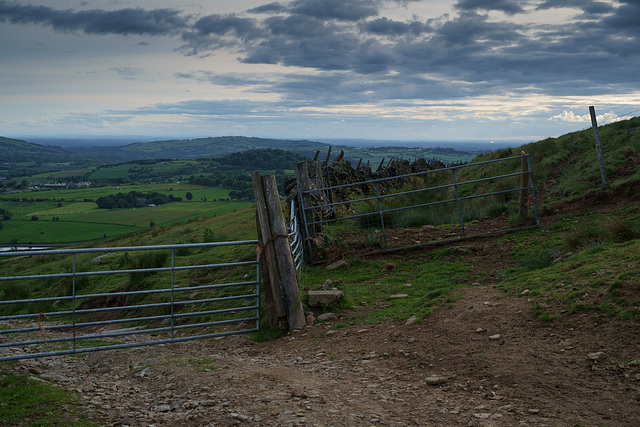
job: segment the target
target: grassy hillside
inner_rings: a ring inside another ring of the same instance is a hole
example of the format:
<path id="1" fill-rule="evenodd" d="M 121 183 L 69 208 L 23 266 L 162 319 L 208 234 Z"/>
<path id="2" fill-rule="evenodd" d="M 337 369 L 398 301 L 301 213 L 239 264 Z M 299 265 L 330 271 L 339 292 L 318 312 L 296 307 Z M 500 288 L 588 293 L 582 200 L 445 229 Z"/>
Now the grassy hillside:
<path id="1" fill-rule="evenodd" d="M 68 162 L 71 155 L 68 151 L 56 146 L 47 146 L 30 143 L 23 141 L 0 137 L 0 151 L 2 154 L 2 162 L 31 162 L 35 159 L 46 159 L 51 162 Z"/>
<path id="2" fill-rule="evenodd" d="M 591 130 L 583 131 L 545 140 L 512 150 L 504 150 L 479 157 L 476 161 L 506 157 L 524 151 L 530 154 L 543 222 L 538 227 L 477 243 L 471 241 L 454 250 L 446 247 L 423 249 L 373 260 L 351 255 L 349 273 L 329 271 L 320 266 L 306 266 L 301 274 L 302 288 L 318 289 L 326 279 L 342 280 L 337 286 L 345 293 L 345 299 L 337 310 L 348 313 L 347 323 L 368 323 L 390 318 L 403 319 L 414 316 L 419 319 L 459 298 L 461 289 L 472 284 L 498 284 L 506 293 L 525 296 L 531 301 L 531 308 L 541 320 L 568 319 L 575 313 L 640 320 L 640 286 L 636 279 L 640 274 L 640 266 L 636 255 L 640 250 L 640 207 L 638 200 L 640 177 L 637 166 L 640 162 L 640 133 L 627 130 L 640 125 L 640 118 L 601 127 L 600 131 L 609 178 L 610 192 L 602 193 Z M 254 239 L 256 235 L 253 207 L 232 212 L 202 215 L 188 222 L 157 227 L 105 242 L 109 246 L 200 242 L 207 236 L 222 240 Z M 46 267 L 26 258 L 18 264 L 2 261 L 3 272 L 33 271 Z M 132 218 L 114 218 L 114 223 L 128 224 Z M 1 298 L 11 298 L 4 285 L 5 292 Z M 352 311 L 356 306 L 370 309 Z M 407 295 L 402 298 L 390 298 L 392 295 Z"/>
<path id="3" fill-rule="evenodd" d="M 534 181 L 538 191 L 544 195 L 543 202 L 547 206 L 597 193 L 602 189 L 601 175 L 596 153 L 594 135 L 591 128 L 582 131 L 571 133 L 555 138 L 549 138 L 517 148 L 507 149 L 476 157 L 475 161 L 491 160 L 516 155 L 523 151 L 530 155 Z M 640 179 L 639 159 L 640 155 L 640 133 L 637 129 L 640 125 L 640 117 L 599 127 L 603 158 L 610 190 L 614 190 L 629 183 Z"/>

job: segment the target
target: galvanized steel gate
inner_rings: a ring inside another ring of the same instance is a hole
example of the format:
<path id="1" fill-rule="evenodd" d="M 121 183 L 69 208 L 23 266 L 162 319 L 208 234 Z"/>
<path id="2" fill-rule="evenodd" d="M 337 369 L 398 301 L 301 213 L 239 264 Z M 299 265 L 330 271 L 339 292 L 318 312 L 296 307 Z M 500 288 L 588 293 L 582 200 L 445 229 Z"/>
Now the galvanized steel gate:
<path id="1" fill-rule="evenodd" d="M 14 360 L 161 344 L 253 332 L 260 329 L 260 268 L 255 251 L 257 240 L 192 244 L 51 250 L 0 252 L 0 265 L 4 265 L 0 285 L 4 295 L 0 305 L 0 361 Z M 63 272 L 40 274 L 6 275 L 8 271 L 26 258 L 43 257 L 60 266 Z M 92 292 L 100 276 L 121 284 L 115 292 Z M 180 265 L 181 261 L 191 259 L 181 256 L 195 251 L 201 263 Z M 36 298 L 19 298 L 36 292 L 51 288 L 49 295 Z M 226 248 L 224 258 L 218 258 L 216 251 Z M 137 286 L 146 277 L 145 284 L 154 283 L 142 289 Z M 227 258 L 232 260 L 215 263 L 209 261 Z M 94 257 L 97 252 L 104 255 Z"/>
<path id="2" fill-rule="evenodd" d="M 304 237 L 310 254 L 317 253 L 324 244 L 331 250 L 331 240 L 348 245 L 352 254 L 369 251 L 407 248 L 406 242 L 414 238 L 412 246 L 417 246 L 454 241 L 469 237 L 479 237 L 521 229 L 527 226 L 510 226 L 507 216 L 470 221 L 465 219 L 475 201 L 484 198 L 502 198 L 516 204 L 525 197 L 527 209 L 532 209 L 534 223 L 539 224 L 537 203 L 528 154 L 488 161 L 473 163 L 403 175 L 341 185 L 304 189 L 299 182 L 298 200 Z M 437 233 L 434 228 L 419 222 L 425 212 L 447 206 L 451 214 L 451 221 L 443 224 L 453 224 L 457 222 L 458 230 L 451 226 L 446 233 Z M 513 173 L 491 175 L 490 164 L 512 162 Z M 484 168 L 483 178 L 464 180 L 463 173 L 468 168 Z M 487 192 L 483 183 L 501 181 L 500 190 Z M 428 185 L 435 175 L 448 176 L 448 184 L 441 179 L 433 186 Z M 436 200 L 430 200 L 428 195 L 439 192 L 447 196 Z M 392 218 L 408 218 L 406 222 L 394 222 Z M 483 221 L 492 223 L 484 227 L 476 226 Z M 407 190 L 401 190 L 408 183 L 415 185 Z M 333 235 L 330 227 L 338 231 Z M 519 193 L 519 197 L 513 197 L 513 193 Z"/>

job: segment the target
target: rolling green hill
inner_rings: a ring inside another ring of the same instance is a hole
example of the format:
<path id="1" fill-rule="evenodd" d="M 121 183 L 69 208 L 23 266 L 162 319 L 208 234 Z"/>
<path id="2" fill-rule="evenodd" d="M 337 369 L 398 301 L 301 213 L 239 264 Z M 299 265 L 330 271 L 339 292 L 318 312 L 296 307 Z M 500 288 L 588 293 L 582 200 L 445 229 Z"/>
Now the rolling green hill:
<path id="1" fill-rule="evenodd" d="M 283 140 L 236 136 L 224 136 L 184 140 L 155 141 L 118 146 L 75 146 L 64 148 L 36 144 L 8 138 L 0 138 L 0 146 L 3 156 L 0 165 L 0 175 L 11 178 L 32 176 L 40 174 L 53 173 L 68 180 L 79 179 L 80 174 L 72 175 L 64 172 L 68 170 L 82 170 L 87 168 L 141 161 L 217 159 L 232 166 L 241 163 L 246 167 L 250 167 L 246 161 L 239 161 L 236 154 L 245 152 L 249 155 L 256 150 L 281 150 L 298 155 L 301 158 L 313 158 L 317 155 L 322 161 L 330 156 L 334 160 L 342 151 L 345 159 L 355 164 L 359 162 L 378 164 L 384 159 L 399 158 L 436 158 L 445 162 L 463 162 L 468 161 L 485 150 L 469 151 L 461 151 L 443 147 L 408 148 L 404 147 L 379 147 L 335 146 L 331 153 L 331 145 L 321 142 L 302 140 Z M 262 170 L 280 168 L 254 162 L 251 167 Z M 262 156 L 253 156 L 258 159 Z"/>
<path id="2" fill-rule="evenodd" d="M 0 153 L 2 153 L 0 160 L 3 163 L 32 162 L 37 159 L 40 159 L 40 162 L 46 161 L 51 162 L 68 162 L 71 156 L 70 152 L 57 146 L 47 146 L 31 143 L 24 141 L 0 137 Z"/>
<path id="3" fill-rule="evenodd" d="M 235 153 L 250 150 L 271 148 L 291 151 L 311 157 L 315 151 L 329 145 L 323 143 L 303 140 L 282 140 L 235 136 L 223 136 L 221 137 L 201 138 L 197 139 L 156 141 L 113 147 L 75 147 L 68 149 L 82 155 L 93 154 L 110 161 L 119 161 L 153 159 L 183 159 L 216 158 Z"/>

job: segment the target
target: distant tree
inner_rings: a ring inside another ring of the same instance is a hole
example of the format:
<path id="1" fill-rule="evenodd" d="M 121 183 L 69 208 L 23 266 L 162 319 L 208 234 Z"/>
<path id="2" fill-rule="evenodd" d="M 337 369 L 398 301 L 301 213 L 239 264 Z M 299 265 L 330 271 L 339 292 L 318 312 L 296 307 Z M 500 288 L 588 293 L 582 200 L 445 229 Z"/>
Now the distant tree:
<path id="1" fill-rule="evenodd" d="M 246 200 L 253 200 L 254 196 L 253 189 L 251 188 L 246 188 L 240 192 L 240 196 L 239 198 Z"/>
<path id="2" fill-rule="evenodd" d="M 188 201 L 189 201 L 193 199 L 193 194 L 191 192 L 187 192 L 185 196 Z"/>
<path id="3" fill-rule="evenodd" d="M 0 223 L 0 229 L 1 231 L 4 227 L 3 223 L 1 221 Z"/>
<path id="4" fill-rule="evenodd" d="M 3 220 L 8 221 L 6 220 L 10 220 L 12 215 L 10 211 L 0 208 L 0 215 L 1 215 Z"/>
<path id="5" fill-rule="evenodd" d="M 154 228 L 156 224 L 154 221 L 150 221 L 149 226 L 150 228 Z"/>
<path id="6" fill-rule="evenodd" d="M 31 221 L 38 221 L 39 219 L 40 218 L 36 215 L 32 215 L 31 217 Z"/>
<path id="7" fill-rule="evenodd" d="M 97 207 L 101 209 L 115 209 L 117 206 L 117 201 L 112 197 L 103 197 L 105 196 L 98 198 L 95 203 L 96 203 Z"/>

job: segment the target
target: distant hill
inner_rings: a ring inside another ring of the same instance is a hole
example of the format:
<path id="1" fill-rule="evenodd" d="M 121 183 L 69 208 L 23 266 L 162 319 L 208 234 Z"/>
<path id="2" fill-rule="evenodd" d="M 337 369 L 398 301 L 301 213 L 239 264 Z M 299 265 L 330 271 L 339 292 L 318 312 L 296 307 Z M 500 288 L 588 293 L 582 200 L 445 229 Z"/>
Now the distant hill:
<path id="1" fill-rule="evenodd" d="M 122 146 L 100 147 L 69 147 L 69 150 L 82 155 L 94 155 L 110 161 L 120 161 L 154 159 L 162 158 L 179 160 L 183 159 L 216 158 L 234 153 L 266 148 L 292 151 L 312 158 L 317 150 L 325 149 L 330 145 L 323 143 L 304 140 L 283 140 L 236 136 L 223 136 L 219 137 L 202 138 L 185 140 L 172 140 L 137 143 Z"/>
<path id="2" fill-rule="evenodd" d="M 290 140 L 237 136 L 222 136 L 205 138 L 130 143 L 126 145 L 68 145 L 63 148 L 55 145 L 44 145 L 8 138 L 0 138 L 0 176 L 13 177 L 22 177 L 69 168 L 78 169 L 140 161 L 165 159 L 174 160 L 221 159 L 232 154 L 246 153 L 248 158 L 240 161 L 242 167 L 252 167 L 256 169 L 275 169 L 269 163 L 268 155 L 256 155 L 253 150 L 282 150 L 306 158 L 318 158 L 323 160 L 340 156 L 353 163 L 361 162 L 375 164 L 395 158 L 436 158 L 447 163 L 468 161 L 477 155 L 489 151 L 483 150 L 462 151 L 444 147 L 380 147 L 332 146 L 328 143 L 308 140 Z M 238 164 L 238 157 L 224 159 L 223 164 Z M 277 158 L 282 159 L 283 153 L 278 153 Z M 70 163 L 62 167 L 60 163 Z"/>
<path id="3" fill-rule="evenodd" d="M 42 159 L 48 162 L 68 162 L 72 156 L 70 152 L 59 147 L 55 146 L 47 146 L 31 143 L 24 141 L 0 137 L 0 162 L 29 162 L 38 159 Z"/>

